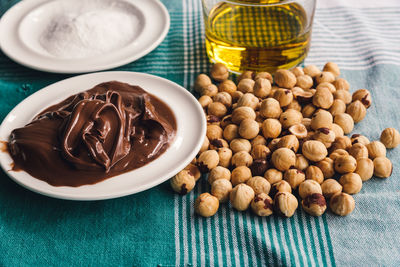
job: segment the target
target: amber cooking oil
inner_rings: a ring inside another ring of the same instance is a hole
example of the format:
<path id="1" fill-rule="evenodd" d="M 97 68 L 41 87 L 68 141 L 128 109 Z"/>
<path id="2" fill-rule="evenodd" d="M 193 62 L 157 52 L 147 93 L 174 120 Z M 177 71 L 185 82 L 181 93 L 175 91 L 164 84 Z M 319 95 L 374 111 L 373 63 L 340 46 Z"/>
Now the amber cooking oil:
<path id="1" fill-rule="evenodd" d="M 296 66 L 304 60 L 308 52 L 310 43 L 311 27 L 307 15 L 302 6 L 297 3 L 289 1 L 282 3 L 278 0 L 237 0 L 231 1 L 221 2 L 215 5 L 208 14 L 204 14 L 206 35 L 206 48 L 208 56 L 212 62 L 219 62 L 224 64 L 233 72 L 241 72 L 245 70 L 274 72 L 277 69 L 283 68 L 287 69 Z"/>

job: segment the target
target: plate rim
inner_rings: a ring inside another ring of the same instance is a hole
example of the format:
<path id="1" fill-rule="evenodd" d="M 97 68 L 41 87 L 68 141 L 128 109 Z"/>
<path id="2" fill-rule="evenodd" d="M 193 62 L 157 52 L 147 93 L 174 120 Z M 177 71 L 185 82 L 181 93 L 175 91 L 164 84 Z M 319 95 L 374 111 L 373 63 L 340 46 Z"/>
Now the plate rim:
<path id="1" fill-rule="evenodd" d="M 10 35 L 2 33 L 8 29 L 17 26 L 22 22 L 24 15 L 28 14 L 40 6 L 55 0 L 31 0 L 29 1 L 21 1 L 9 8 L 3 15 L 0 20 L 0 48 L 5 55 L 15 62 L 21 65 L 32 69 L 51 73 L 72 74 L 78 74 L 95 72 L 108 70 L 128 64 L 137 60 L 152 52 L 154 50 L 163 42 L 169 32 L 171 21 L 169 13 L 164 4 L 159 0 L 139 0 L 142 1 L 151 2 L 158 7 L 159 14 L 165 22 L 160 24 L 161 34 L 153 38 L 152 42 L 146 45 L 144 49 L 132 55 L 128 55 L 121 59 L 100 65 L 80 66 L 82 65 L 77 63 L 73 64 L 74 60 L 68 61 L 68 64 L 63 65 L 62 62 L 57 62 L 56 58 L 55 65 L 49 67 L 39 61 L 33 61 L 34 63 L 26 59 L 19 57 L 19 52 L 24 51 L 31 55 L 44 59 L 50 59 L 39 54 L 26 47 L 24 43 L 20 40 L 17 33 Z M 21 47 L 10 47 L 8 44 L 4 45 L 5 40 L 9 39 L 12 38 L 14 42 L 18 42 Z M 17 19 L 17 24 L 13 24 L 7 23 L 11 16 L 15 16 Z M 122 0 L 136 6 L 138 6 L 138 2 L 131 0 Z M 25 13 L 20 10 L 26 8 Z M 145 20 L 150 19 L 144 15 Z M 129 43 L 128 45 L 123 48 L 129 47 Z M 60 58 L 59 60 L 66 60 Z"/>
<path id="2" fill-rule="evenodd" d="M 166 181 L 181 170 L 191 162 L 198 152 L 203 144 L 203 140 L 201 138 L 196 141 L 196 145 L 187 156 L 186 159 L 182 161 L 169 171 L 160 177 L 151 182 L 132 189 L 110 194 L 111 193 L 100 195 L 95 197 L 91 196 L 72 196 L 67 193 L 56 193 L 49 191 L 38 189 L 25 183 L 10 173 L 10 167 L 7 162 L 4 162 L 3 157 L 0 157 L 0 167 L 8 177 L 23 187 L 31 191 L 50 197 L 61 199 L 79 201 L 90 201 L 112 199 L 130 195 L 145 191 L 154 187 Z M 198 114 L 205 113 L 197 100 L 188 90 L 176 83 L 165 78 L 147 73 L 124 71 L 105 71 L 79 75 L 58 81 L 40 89 L 17 104 L 6 116 L 0 124 L 0 134 L 4 131 L 9 135 L 13 129 L 4 130 L 4 128 L 9 118 L 14 115 L 16 109 L 24 106 L 35 98 L 37 92 L 45 92 L 53 89 L 61 83 L 67 83 L 73 80 L 77 80 L 86 78 L 90 78 L 90 76 L 97 76 L 106 73 L 110 75 L 123 75 L 144 76 L 151 79 L 159 80 L 168 84 L 176 88 L 179 92 L 184 94 L 195 103 L 194 108 Z M 198 122 L 200 130 L 199 137 L 206 135 L 206 120 L 205 116 L 200 116 L 201 120 L 202 121 Z M 29 176 L 29 178 L 38 180 L 44 182 L 52 188 L 57 188 L 59 187 L 50 185 L 45 182 L 30 175 L 29 173 L 22 171 Z M 119 175 L 115 176 L 95 184 L 96 185 L 104 181 L 107 181 L 118 177 Z M 0 151 L 0 154 L 6 154 L 10 157 L 9 153 L 6 151 Z M 176 138 L 171 145 L 161 156 L 166 153 L 175 142 Z M 122 174 L 127 174 L 135 171 L 136 169 Z M 151 162 L 155 162 L 161 158 L 158 158 Z M 82 88 L 82 91 L 89 89 Z M 53 101 L 57 101 L 53 97 Z M 76 187 L 68 187 L 73 189 Z M 85 186 L 92 186 L 90 185 L 82 185 Z M 158 97 L 155 93 L 154 95 Z M 161 97 L 160 99 L 164 101 Z"/>

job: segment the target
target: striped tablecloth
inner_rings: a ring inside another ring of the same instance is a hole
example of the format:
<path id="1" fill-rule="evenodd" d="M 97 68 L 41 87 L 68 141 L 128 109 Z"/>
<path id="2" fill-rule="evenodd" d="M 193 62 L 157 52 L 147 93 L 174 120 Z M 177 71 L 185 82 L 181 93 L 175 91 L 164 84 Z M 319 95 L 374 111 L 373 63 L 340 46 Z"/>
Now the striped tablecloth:
<path id="1" fill-rule="evenodd" d="M 394 170 L 392 176 L 385 180 L 373 179 L 365 183 L 361 192 L 355 196 L 356 208 L 350 216 L 338 217 L 329 212 L 318 218 L 308 216 L 300 208 L 292 218 L 286 220 L 276 216 L 261 219 L 248 212 L 238 212 L 223 205 L 214 217 L 206 219 L 194 215 L 193 202 L 200 193 L 209 189 L 206 181 L 200 182 L 192 193 L 182 197 L 172 193 L 167 182 L 143 193 L 113 200 L 89 202 L 76 202 L 52 199 L 28 191 L 15 184 L 2 172 L 0 176 L 0 266 L 105 266 L 116 265 L 139 266 L 316 266 L 400 266 L 400 149 L 388 151 L 388 157 L 392 159 Z M 321 68 L 326 61 L 336 61 L 342 69 L 342 76 L 350 82 L 352 91 L 361 88 L 367 88 L 372 92 L 373 104 L 362 122 L 356 125 L 354 132 L 362 133 L 371 139 L 378 139 L 382 129 L 386 127 L 400 128 L 400 1 L 345 0 L 319 1 L 314 22 L 311 49 L 305 64 L 316 64 Z M 196 75 L 208 70 L 209 64 L 205 54 L 201 4 L 199 0 L 163 0 L 171 15 L 171 28 L 167 37 L 157 49 L 143 58 L 117 69 L 145 72 L 165 77 L 178 83 L 191 90 Z M 44 86 L 70 76 L 34 71 L 16 64 L 0 52 L 0 110 L 1 120 L 21 100 Z M 18 1 L 2 0 L 0 4 L 0 15 Z"/>

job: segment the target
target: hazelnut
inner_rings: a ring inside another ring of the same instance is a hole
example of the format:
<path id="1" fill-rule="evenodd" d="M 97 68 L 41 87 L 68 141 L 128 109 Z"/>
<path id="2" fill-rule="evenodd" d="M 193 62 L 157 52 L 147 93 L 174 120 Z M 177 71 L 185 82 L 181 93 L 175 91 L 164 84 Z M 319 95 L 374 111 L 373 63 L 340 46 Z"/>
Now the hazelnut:
<path id="1" fill-rule="evenodd" d="M 286 129 L 293 125 L 301 123 L 303 118 L 302 114 L 298 111 L 293 109 L 288 109 L 280 115 L 280 122 L 282 125 L 284 129 Z"/>
<path id="2" fill-rule="evenodd" d="M 318 75 L 315 78 L 316 82 L 319 84 L 323 82 L 325 82 L 332 83 L 335 79 L 334 73 L 333 75 L 332 73 L 327 71 L 324 71 L 322 72 Z"/>
<path id="3" fill-rule="evenodd" d="M 333 83 L 334 87 L 335 85 L 336 90 L 344 90 L 348 91 L 350 89 L 350 85 L 347 80 L 346 80 L 343 78 L 337 78 Z"/>
<path id="4" fill-rule="evenodd" d="M 287 109 L 285 110 L 291 109 L 295 110 L 301 113 L 302 107 L 298 101 L 294 99 L 289 105 L 285 107 Z"/>
<path id="5" fill-rule="evenodd" d="M 326 109 L 329 109 L 332 105 L 334 100 L 331 92 L 329 89 L 325 87 L 320 87 L 322 88 L 318 88 L 312 99 L 312 102 L 314 106 Z"/>
<path id="6" fill-rule="evenodd" d="M 219 179 L 224 179 L 230 181 L 231 177 L 231 172 L 226 168 L 221 166 L 217 166 L 211 170 L 208 176 L 208 181 L 210 185 L 214 183 L 213 182 Z"/>
<path id="7" fill-rule="evenodd" d="M 268 169 L 264 174 L 265 179 L 271 184 L 271 185 L 276 183 L 282 180 L 283 179 L 283 175 L 282 172 L 275 169 Z"/>
<path id="8" fill-rule="evenodd" d="M 322 190 L 320 184 L 317 182 L 313 180 L 304 180 L 299 186 L 299 194 L 302 199 L 304 199 L 309 195 L 316 193 L 322 194 Z"/>
<path id="9" fill-rule="evenodd" d="M 371 95 L 369 91 L 365 89 L 360 89 L 356 91 L 355 91 L 352 96 L 352 100 L 353 102 L 357 100 L 361 101 L 361 103 L 366 107 L 364 108 L 369 108 L 372 102 L 372 100 Z"/>
<path id="10" fill-rule="evenodd" d="M 337 90 L 333 93 L 334 99 L 338 99 L 342 100 L 345 104 L 350 104 L 352 101 L 352 96 L 349 91 L 345 90 Z"/>
<path id="11" fill-rule="evenodd" d="M 182 170 L 171 179 L 170 182 L 172 189 L 176 192 L 183 195 L 188 193 L 189 192 L 195 187 L 196 181 L 194 177 L 190 171 L 188 170 Z"/>
<path id="12" fill-rule="evenodd" d="M 321 169 L 325 179 L 333 177 L 335 175 L 334 162 L 333 160 L 327 157 L 322 160 L 316 163 L 316 166 Z"/>
<path id="13" fill-rule="evenodd" d="M 251 178 L 245 183 L 249 186 L 254 190 L 255 194 L 257 194 L 264 193 L 268 195 L 271 188 L 271 186 L 269 182 L 263 177 L 259 176 L 255 176 Z"/>
<path id="14" fill-rule="evenodd" d="M 254 95 L 260 98 L 265 98 L 270 94 L 271 90 L 271 82 L 267 79 L 263 78 L 259 78 L 255 80 L 254 89 Z"/>
<path id="15" fill-rule="evenodd" d="M 304 89 L 308 89 L 312 87 L 313 83 L 313 80 L 311 76 L 307 75 L 299 75 L 301 76 L 297 76 L 297 79 L 296 86 L 298 86 Z"/>
<path id="16" fill-rule="evenodd" d="M 296 136 L 292 135 L 286 135 L 281 138 L 280 139 L 277 145 L 277 148 L 287 148 L 291 150 L 296 153 L 299 147 L 299 142 Z"/>
<path id="17" fill-rule="evenodd" d="M 302 203 L 302 208 L 308 213 L 313 216 L 321 216 L 325 211 L 327 207 L 325 198 L 322 194 L 318 193 L 313 193 L 309 195 L 308 195 L 302 200 L 301 205 Z"/>
<path id="18" fill-rule="evenodd" d="M 303 155 L 308 159 L 315 162 L 323 160 L 327 155 L 328 154 L 327 150 L 325 146 L 322 142 L 314 140 L 310 140 L 303 143 L 302 150 Z"/>
<path id="19" fill-rule="evenodd" d="M 290 170 L 286 170 L 284 173 L 283 179 L 289 183 L 292 189 L 296 189 L 305 179 L 305 175 L 302 171 L 295 169 L 288 169 Z"/>
<path id="20" fill-rule="evenodd" d="M 336 158 L 334 162 L 334 167 L 337 172 L 341 174 L 350 173 L 355 171 L 357 165 L 356 160 L 355 158 L 349 155 L 344 155 Z"/>
<path id="21" fill-rule="evenodd" d="M 246 166 L 248 167 L 253 163 L 253 159 L 249 153 L 245 151 L 240 151 L 236 153 L 232 156 L 231 163 L 234 167 L 242 166 Z"/>
<path id="22" fill-rule="evenodd" d="M 254 120 L 256 119 L 256 115 L 255 111 L 251 108 L 246 106 L 241 106 L 243 107 L 239 107 L 233 110 L 232 115 L 232 122 L 236 124 L 240 124 L 242 120 L 246 119 L 250 119 Z"/>
<path id="23" fill-rule="evenodd" d="M 266 139 L 261 135 L 259 135 L 255 137 L 251 142 L 251 144 L 253 147 L 257 145 L 266 145 L 267 143 Z"/>
<path id="24" fill-rule="evenodd" d="M 214 139 L 210 141 L 210 145 L 209 149 L 212 150 L 210 149 L 214 150 L 218 150 L 220 148 L 224 147 L 228 148 L 229 146 L 227 142 L 223 139 Z"/>
<path id="25" fill-rule="evenodd" d="M 225 116 L 220 120 L 220 127 L 224 129 L 227 125 L 232 124 L 232 115 L 230 114 Z"/>
<path id="26" fill-rule="evenodd" d="M 337 157 L 344 155 L 349 155 L 349 153 L 344 149 L 337 149 L 333 151 L 329 156 L 332 160 L 336 160 Z"/>
<path id="27" fill-rule="evenodd" d="M 368 158 L 368 150 L 365 145 L 364 145 L 360 143 L 356 143 L 352 145 L 348 152 L 352 156 L 357 160 L 358 158 L 362 158 L 364 157 Z"/>
<path id="28" fill-rule="evenodd" d="M 194 88 L 197 93 L 202 94 L 203 90 L 203 88 L 211 84 L 212 84 L 212 82 L 210 78 L 205 74 L 202 74 L 198 75 L 195 81 Z"/>
<path id="29" fill-rule="evenodd" d="M 211 125 L 209 124 L 220 126 L 220 120 L 217 116 L 213 115 L 207 115 L 206 117 L 207 125 Z"/>
<path id="30" fill-rule="evenodd" d="M 380 137 L 380 141 L 383 143 L 386 148 L 393 148 L 397 147 L 400 143 L 400 133 L 394 128 L 387 128 L 383 130 Z"/>
<path id="31" fill-rule="evenodd" d="M 243 106 L 247 106 L 255 110 L 259 103 L 259 99 L 251 93 L 246 93 L 242 96 L 241 96 L 237 102 L 237 106 L 239 107 Z"/>
<path id="32" fill-rule="evenodd" d="M 321 184 L 321 188 L 324 196 L 328 199 L 332 197 L 332 196 L 341 192 L 342 192 L 342 186 L 339 182 L 334 179 L 327 179 Z"/>
<path id="33" fill-rule="evenodd" d="M 301 104 L 309 104 L 312 102 L 312 98 L 313 98 L 315 92 L 310 90 L 311 91 L 297 90 L 292 92 L 298 102 Z M 299 87 L 295 87 L 295 88 L 291 90 L 293 90 Z"/>
<path id="34" fill-rule="evenodd" d="M 346 111 L 346 113 L 350 115 L 355 123 L 359 122 L 364 119 L 364 118 L 366 114 L 366 108 L 358 99 L 347 106 Z"/>
<path id="35" fill-rule="evenodd" d="M 198 100 L 198 101 L 202 107 L 203 108 L 207 108 L 209 104 L 211 104 L 213 101 L 211 97 L 207 95 L 205 95 L 201 96 Z"/>
<path id="36" fill-rule="evenodd" d="M 331 130 L 328 128 L 320 128 L 316 130 L 313 136 L 314 139 L 321 142 L 325 144 L 328 143 L 333 143 L 335 140 L 336 136 L 333 130 Z"/>
<path id="37" fill-rule="evenodd" d="M 236 84 L 232 81 L 230 80 L 226 80 L 222 82 L 218 85 L 218 91 L 221 92 L 225 92 L 229 93 L 232 97 L 233 99 L 233 94 L 235 93 L 237 89 Z"/>
<path id="38" fill-rule="evenodd" d="M 255 81 L 251 79 L 246 78 L 241 80 L 240 81 L 237 86 L 237 90 L 238 90 L 244 93 L 252 93 L 254 89 L 255 83 Z"/>
<path id="39" fill-rule="evenodd" d="M 329 204 L 332 211 L 336 214 L 341 216 L 345 216 L 349 214 L 353 211 L 355 207 L 355 203 L 354 199 L 351 195 L 344 193 L 338 193 L 331 197 L 330 202 Z"/>
<path id="40" fill-rule="evenodd" d="M 229 195 L 232 189 L 232 185 L 230 181 L 228 180 L 222 179 L 218 179 L 213 182 L 211 186 L 211 194 L 216 197 L 219 201 L 220 203 L 224 203 L 228 201 L 229 197 Z"/>
<path id="41" fill-rule="evenodd" d="M 277 149 L 277 145 L 280 140 L 280 138 L 275 138 L 271 140 L 267 146 L 272 152 L 276 150 Z"/>
<path id="42" fill-rule="evenodd" d="M 279 118 L 279 117 L 282 112 L 279 102 L 276 99 L 272 98 L 266 98 L 268 99 L 264 99 L 261 103 L 260 109 L 260 113 L 263 117 L 268 118 L 275 118 L 275 119 Z"/>
<path id="43" fill-rule="evenodd" d="M 330 114 L 331 112 L 332 116 L 334 116 L 338 114 L 345 113 L 346 109 L 346 104 L 340 99 L 335 99 L 329 110 Z"/>
<path id="44" fill-rule="evenodd" d="M 279 87 L 289 88 L 289 89 L 294 87 L 296 83 L 296 76 L 291 72 L 287 70 L 283 69 L 280 69 L 276 71 L 274 76 L 274 80 Z"/>
<path id="45" fill-rule="evenodd" d="M 213 115 L 217 117 L 222 117 L 227 113 L 227 109 L 225 105 L 219 102 L 213 102 L 208 105 L 207 112 L 209 115 Z"/>
<path id="46" fill-rule="evenodd" d="M 382 143 L 379 141 L 373 141 L 366 145 L 366 147 L 368 150 L 368 154 L 371 159 L 373 159 L 377 157 L 385 157 L 386 155 L 386 148 L 383 143 Z"/>
<path id="47" fill-rule="evenodd" d="M 298 202 L 295 196 L 288 192 L 280 192 L 275 195 L 274 200 L 274 208 L 275 212 L 281 216 L 285 217 L 289 217 L 293 216 L 298 206 Z"/>
<path id="48" fill-rule="evenodd" d="M 217 125 L 207 125 L 207 128 L 206 135 L 209 140 L 218 139 L 222 138 L 223 132 L 222 128 Z"/>
<path id="49" fill-rule="evenodd" d="M 342 113 L 334 116 L 334 123 L 338 124 L 343 130 L 345 134 L 347 134 L 351 132 L 353 130 L 354 126 L 354 121 L 352 117 L 348 114 L 346 113 Z"/>
<path id="50" fill-rule="evenodd" d="M 200 216 L 207 217 L 213 216 L 218 210 L 219 206 L 219 202 L 217 198 L 208 193 L 203 193 L 196 199 L 194 208 L 196 213 L 200 215 Z"/>
<path id="51" fill-rule="evenodd" d="M 317 66 L 313 65 L 308 65 L 303 68 L 304 74 L 306 74 L 312 77 L 313 78 L 319 75 L 320 73 L 321 75 L 321 71 Z"/>
<path id="52" fill-rule="evenodd" d="M 302 112 L 303 117 L 306 118 L 311 118 L 315 111 L 316 111 L 316 107 L 312 104 L 307 104 L 307 105 L 303 107 Z"/>
<path id="53" fill-rule="evenodd" d="M 257 73 L 254 77 L 254 80 L 257 81 L 259 79 L 267 79 L 270 83 L 271 84 L 273 83 L 273 79 L 271 74 L 268 72 L 261 72 Z"/>
<path id="54" fill-rule="evenodd" d="M 247 167 L 245 166 L 239 166 L 232 170 L 231 179 L 231 181 L 233 185 L 234 186 L 238 185 L 238 184 L 247 182 L 252 176 L 251 170 Z"/>
<path id="55" fill-rule="evenodd" d="M 316 88 L 317 89 L 324 87 L 330 90 L 331 93 L 333 94 L 336 90 L 335 86 L 331 83 L 325 82 L 323 82 L 319 84 L 318 85 Z"/>
<path id="56" fill-rule="evenodd" d="M 232 150 L 228 148 L 223 148 L 225 147 L 221 148 L 220 148 L 217 150 L 219 158 L 219 164 L 217 165 L 227 168 L 230 166 L 232 155 Z"/>
<path id="57" fill-rule="evenodd" d="M 272 214 L 273 212 L 273 202 L 272 198 L 267 195 L 269 194 L 263 193 L 259 193 L 258 195 L 257 193 L 251 203 L 251 208 L 254 213 L 259 216 L 268 216 Z"/>
<path id="58" fill-rule="evenodd" d="M 308 180 L 313 180 L 320 184 L 324 181 L 324 177 L 323 173 L 319 167 L 311 165 L 306 169 L 306 173 L 305 173 L 307 181 Z"/>
<path id="59" fill-rule="evenodd" d="M 300 124 L 297 124 L 290 126 L 288 130 L 291 134 L 295 136 L 299 139 L 302 139 L 307 137 L 307 132 L 306 125 L 305 127 L 302 123 L 298 123 Z M 303 123 L 303 120 L 302 121 Z"/>
<path id="60" fill-rule="evenodd" d="M 229 142 L 233 140 L 234 139 L 239 138 L 239 134 L 238 129 L 240 128 L 236 125 L 234 124 L 230 124 L 226 126 L 223 131 L 223 138 L 227 141 Z"/>
<path id="61" fill-rule="evenodd" d="M 290 185 L 287 181 L 283 180 L 281 180 L 271 185 L 271 189 L 269 194 L 273 199 L 277 193 L 282 192 L 287 192 L 291 193 L 292 191 L 292 189 Z"/>
<path id="62" fill-rule="evenodd" d="M 301 154 L 296 154 L 296 162 L 294 166 L 295 168 L 300 170 L 302 171 L 306 170 L 309 166 L 308 160 Z"/>
<path id="63" fill-rule="evenodd" d="M 358 174 L 363 182 L 368 180 L 372 178 L 374 171 L 374 165 L 372 160 L 367 157 L 363 158 L 358 158 L 357 161 L 357 166 L 355 171 L 354 172 Z"/>
<path id="64" fill-rule="evenodd" d="M 324 65 L 323 70 L 324 71 L 329 72 L 333 74 L 335 78 L 339 76 L 340 74 L 340 70 L 337 64 L 333 62 L 328 62 Z"/>
<path id="65" fill-rule="evenodd" d="M 188 170 L 191 175 L 195 178 L 195 181 L 198 181 L 200 178 L 201 177 L 201 173 L 198 167 L 197 167 L 196 163 L 189 163 L 184 169 L 184 170 Z"/>
<path id="66" fill-rule="evenodd" d="M 200 154 L 205 151 L 209 149 L 209 147 L 210 143 L 208 138 L 207 137 L 206 135 L 205 137 L 203 143 L 200 149 L 199 154 Z"/>
<path id="67" fill-rule="evenodd" d="M 331 128 L 332 123 L 333 119 L 332 115 L 327 111 L 325 110 L 319 110 L 312 115 L 311 122 L 311 128 L 314 130 L 316 130 L 320 128 Z"/>
<path id="68" fill-rule="evenodd" d="M 362 180 L 360 176 L 356 173 L 348 173 L 343 175 L 342 175 L 339 180 L 339 182 L 342 186 L 343 188 L 343 192 L 350 194 L 355 194 L 359 192 L 361 190 L 362 186 Z"/>
<path id="69" fill-rule="evenodd" d="M 220 63 L 216 63 L 211 67 L 210 74 L 211 78 L 215 80 L 216 81 L 221 82 L 228 79 L 229 75 L 229 71 L 227 67 L 224 64 Z"/>
<path id="70" fill-rule="evenodd" d="M 218 88 L 213 84 L 209 84 L 209 85 L 202 87 L 201 92 L 202 97 L 204 95 L 206 95 L 212 97 L 216 95 L 218 92 Z"/>
<path id="71" fill-rule="evenodd" d="M 336 137 L 340 137 L 344 136 L 344 132 L 343 130 L 338 124 L 334 123 L 333 123 L 331 128 L 334 133 L 335 133 L 335 137 L 338 138 Z"/>
<path id="72" fill-rule="evenodd" d="M 252 164 L 251 163 L 250 169 L 253 175 L 258 176 L 260 176 L 264 174 L 268 168 L 268 163 L 266 159 L 255 159 Z"/>
<path id="73" fill-rule="evenodd" d="M 259 124 L 254 120 L 252 119 L 245 119 L 241 121 L 238 131 L 240 136 L 244 138 L 249 139 L 255 138 L 258 134 L 260 130 Z"/>
<path id="74" fill-rule="evenodd" d="M 254 190 L 249 186 L 245 184 L 237 184 L 232 190 L 230 194 L 230 200 L 231 204 L 236 210 L 241 211 L 247 210 L 249 206 L 255 195 Z"/>
<path id="75" fill-rule="evenodd" d="M 217 166 L 218 166 L 219 161 L 219 157 L 217 152 L 214 150 L 208 150 L 203 152 L 202 152 L 199 157 L 197 163 L 197 165 L 202 173 L 206 173 Z"/>
<path id="76" fill-rule="evenodd" d="M 230 148 L 233 152 L 234 153 L 238 153 L 236 152 L 243 151 L 250 152 L 251 150 L 251 143 L 246 139 L 241 139 L 237 138 L 239 139 L 235 139 L 230 142 Z"/>
<path id="77" fill-rule="evenodd" d="M 271 152 L 269 148 L 267 146 L 263 145 L 254 145 L 251 151 L 251 155 L 253 158 L 254 159 L 265 159 L 270 156 Z"/>
<path id="78" fill-rule="evenodd" d="M 374 176 L 381 178 L 386 178 L 392 175 L 393 168 L 392 164 L 390 160 L 384 156 L 378 156 L 380 157 L 376 157 L 373 161 L 374 167 Z"/>
<path id="79" fill-rule="evenodd" d="M 291 69 L 291 72 L 297 77 L 305 74 L 304 73 L 304 72 L 302 68 L 300 67 L 293 67 L 295 68 Z"/>
<path id="80" fill-rule="evenodd" d="M 244 71 L 244 73 L 243 71 L 239 77 L 238 76 L 237 82 L 239 82 L 243 79 L 252 79 L 253 75 L 253 72 L 251 71 Z"/>
<path id="81" fill-rule="evenodd" d="M 346 136 L 339 136 L 341 137 L 336 137 L 335 141 L 333 142 L 331 147 L 332 151 L 336 150 L 337 149 L 342 149 L 346 150 L 350 148 L 352 146 L 350 138 Z"/>
<path id="82" fill-rule="evenodd" d="M 296 161 L 296 157 L 295 153 L 291 150 L 287 148 L 279 148 L 272 153 L 271 160 L 276 169 L 283 171 L 288 170 L 292 165 L 293 167 Z"/>
<path id="83" fill-rule="evenodd" d="M 262 124 L 261 129 L 264 137 L 267 138 L 274 138 L 278 137 L 281 133 L 282 127 L 280 122 L 276 119 L 269 118 L 269 119 L 264 120 L 264 121 Z"/>
<path id="84" fill-rule="evenodd" d="M 213 97 L 213 101 L 215 102 L 219 102 L 223 104 L 226 108 L 229 108 L 232 104 L 232 98 L 230 94 L 226 92 L 219 92 Z"/>
<path id="85" fill-rule="evenodd" d="M 284 107 L 289 105 L 292 102 L 293 98 L 293 94 L 291 90 L 285 89 L 277 89 L 274 94 L 273 96 L 279 103 L 280 107 Z"/>

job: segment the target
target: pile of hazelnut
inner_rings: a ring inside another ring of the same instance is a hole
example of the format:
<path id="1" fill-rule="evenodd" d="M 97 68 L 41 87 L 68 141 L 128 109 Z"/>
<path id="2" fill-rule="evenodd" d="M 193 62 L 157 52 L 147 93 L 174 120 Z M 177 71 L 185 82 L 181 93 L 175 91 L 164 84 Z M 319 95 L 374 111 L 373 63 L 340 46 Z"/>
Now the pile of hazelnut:
<path id="1" fill-rule="evenodd" d="M 237 79 L 237 84 L 228 79 L 229 75 L 228 69 L 222 64 L 214 64 L 209 75 L 201 74 L 196 78 L 195 89 L 201 96 L 198 100 L 204 109 L 207 120 L 207 134 L 197 157 L 183 170 L 170 180 L 171 186 L 178 193 L 185 194 L 191 191 L 202 174 L 208 173 L 208 181 L 211 186 L 210 193 L 203 193 L 195 200 L 195 212 L 204 217 L 213 216 L 217 211 L 220 203 L 230 202 L 231 206 L 241 212 L 251 207 L 254 213 L 260 216 L 268 216 L 274 213 L 290 218 L 297 209 L 300 197 L 302 209 L 314 216 L 320 216 L 326 211 L 328 203 L 333 213 L 344 216 L 352 212 L 356 206 L 352 195 L 360 191 L 364 182 L 372 177 L 387 178 L 392 174 L 392 163 L 386 156 L 386 149 L 395 147 L 400 144 L 400 134 L 395 128 L 388 128 L 383 131 L 379 141 L 370 142 L 368 138 L 359 134 L 354 134 L 350 137 L 346 136 L 353 130 L 354 124 L 362 120 L 371 104 L 371 93 L 365 89 L 360 89 L 351 94 L 349 90 L 349 83 L 344 79 L 339 77 L 340 71 L 335 63 L 327 62 L 322 71 L 314 65 L 309 65 L 304 68 L 297 67 L 291 70 L 278 70 L 273 76 L 267 72 L 254 73 L 250 71 L 243 72 Z"/>

